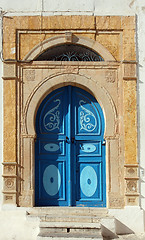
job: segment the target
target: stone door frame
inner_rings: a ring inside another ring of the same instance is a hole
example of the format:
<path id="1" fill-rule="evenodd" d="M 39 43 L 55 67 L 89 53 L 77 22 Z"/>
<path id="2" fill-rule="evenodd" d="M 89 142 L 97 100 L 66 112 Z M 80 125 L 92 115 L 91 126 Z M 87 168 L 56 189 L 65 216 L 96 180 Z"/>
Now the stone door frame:
<path id="1" fill-rule="evenodd" d="M 35 141 L 36 137 L 35 128 L 35 119 L 37 110 L 42 100 L 52 91 L 60 87 L 69 85 L 81 87 L 92 94 L 97 100 L 103 109 L 106 127 L 105 131 L 106 149 L 106 158 L 107 208 L 122 208 L 126 205 L 138 205 L 137 180 L 138 182 L 137 170 L 138 166 L 133 160 L 131 164 L 126 161 L 126 154 L 130 151 L 126 147 L 124 130 L 126 124 L 128 124 L 124 110 L 125 101 L 130 101 L 130 96 L 127 92 L 128 81 L 132 81 L 136 80 L 136 62 L 131 61 L 117 62 L 107 49 L 95 41 L 83 37 L 79 37 L 70 33 L 65 34 L 45 40 L 32 49 L 23 60 L 23 62 L 16 62 L 8 61 L 4 63 L 4 109 L 9 108 L 8 103 L 12 102 L 13 106 L 10 110 L 10 114 L 15 120 L 13 124 L 4 114 L 4 122 L 9 122 L 16 131 L 16 141 L 14 142 L 15 154 L 15 161 L 5 158 L 3 163 L 4 167 L 4 188 L 3 192 L 4 196 L 4 203 L 10 203 L 19 206 L 31 207 L 35 206 L 35 188 L 34 184 L 35 172 Z M 55 62 L 31 61 L 43 51 L 49 47 L 58 45 L 58 44 L 69 42 L 80 44 L 88 47 L 96 51 L 104 58 L 105 62 Z M 10 141 L 6 134 L 3 141 Z M 136 128 L 136 123 L 133 118 L 133 128 Z M 133 93 L 134 100 L 137 97 L 133 91 Z M 7 125 L 5 123 L 4 128 L 5 133 Z M 6 142 L 6 144 L 13 144 L 13 143 Z M 110 89 L 114 87 L 114 92 Z"/>

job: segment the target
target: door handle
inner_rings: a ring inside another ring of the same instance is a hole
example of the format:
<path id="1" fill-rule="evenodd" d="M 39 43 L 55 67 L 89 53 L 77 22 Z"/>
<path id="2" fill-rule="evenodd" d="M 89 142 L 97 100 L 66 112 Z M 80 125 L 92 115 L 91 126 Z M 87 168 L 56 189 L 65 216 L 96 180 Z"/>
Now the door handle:
<path id="1" fill-rule="evenodd" d="M 105 145 L 106 143 L 105 139 L 104 141 L 103 139 L 102 145 Z"/>
<path id="2" fill-rule="evenodd" d="M 72 143 L 76 142 L 75 141 L 75 137 L 72 137 Z"/>
<path id="3" fill-rule="evenodd" d="M 66 143 L 70 143 L 68 141 L 69 139 L 66 135 L 66 140 L 65 138 Z"/>

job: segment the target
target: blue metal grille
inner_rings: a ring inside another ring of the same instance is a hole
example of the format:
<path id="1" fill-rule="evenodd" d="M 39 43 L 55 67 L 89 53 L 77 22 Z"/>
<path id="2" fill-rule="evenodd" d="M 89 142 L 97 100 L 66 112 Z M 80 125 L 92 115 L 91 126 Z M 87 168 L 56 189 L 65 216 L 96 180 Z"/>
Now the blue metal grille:
<path id="1" fill-rule="evenodd" d="M 61 45 L 48 49 L 40 55 L 34 60 L 38 61 L 104 61 L 104 59 L 96 52 L 90 49 L 80 45 L 70 44 L 65 44 Z"/>

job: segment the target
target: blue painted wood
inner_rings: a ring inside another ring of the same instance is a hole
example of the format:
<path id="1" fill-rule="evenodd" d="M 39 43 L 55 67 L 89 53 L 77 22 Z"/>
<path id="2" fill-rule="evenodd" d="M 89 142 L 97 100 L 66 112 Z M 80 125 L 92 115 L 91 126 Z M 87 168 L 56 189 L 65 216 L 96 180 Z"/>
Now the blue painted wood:
<path id="1" fill-rule="evenodd" d="M 35 199 L 37 206 L 89 206 L 106 207 L 106 189 L 105 166 L 105 145 L 103 145 L 104 128 L 105 128 L 103 112 L 99 104 L 94 97 L 87 92 L 77 87 L 68 86 L 56 90 L 47 96 L 41 103 L 36 116 L 36 126 L 37 138 L 35 146 L 35 153 L 36 157 L 35 166 L 36 169 L 35 174 Z"/>

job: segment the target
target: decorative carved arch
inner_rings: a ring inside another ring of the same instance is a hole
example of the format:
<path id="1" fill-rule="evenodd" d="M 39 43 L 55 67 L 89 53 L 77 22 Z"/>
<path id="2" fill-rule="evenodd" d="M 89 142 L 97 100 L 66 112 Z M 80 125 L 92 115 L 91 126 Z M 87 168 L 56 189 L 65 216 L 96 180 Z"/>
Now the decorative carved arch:
<path id="1" fill-rule="evenodd" d="M 84 37 L 79 37 L 75 35 L 73 35 L 72 38 L 71 43 L 75 44 L 82 45 L 91 49 L 97 52 L 104 60 L 105 61 L 116 61 L 115 59 L 111 54 L 104 46 L 97 42 L 88 38 Z M 40 54 L 49 48 L 62 44 L 66 43 L 67 41 L 65 37 L 65 35 L 59 35 L 61 36 L 56 36 L 45 40 L 37 45 L 25 56 L 23 60 L 32 60 L 39 56 Z"/>
<path id="2" fill-rule="evenodd" d="M 59 74 L 61 75 L 56 75 L 52 77 L 44 79 L 44 80 L 39 83 L 29 97 L 25 106 L 24 115 L 24 126 L 25 132 L 26 134 L 35 136 L 35 119 L 36 113 L 41 101 L 53 90 L 63 86 L 71 85 L 80 87 L 90 92 L 97 100 L 101 106 L 104 112 L 105 120 L 106 124 L 105 133 L 105 137 L 115 136 L 115 126 L 117 115 L 115 106 L 113 101 L 111 97 L 107 91 L 96 82 L 91 79 L 86 77 L 86 76 L 75 74 L 71 74 L 67 75 L 67 82 L 65 81 L 66 77 L 66 74 Z"/>

